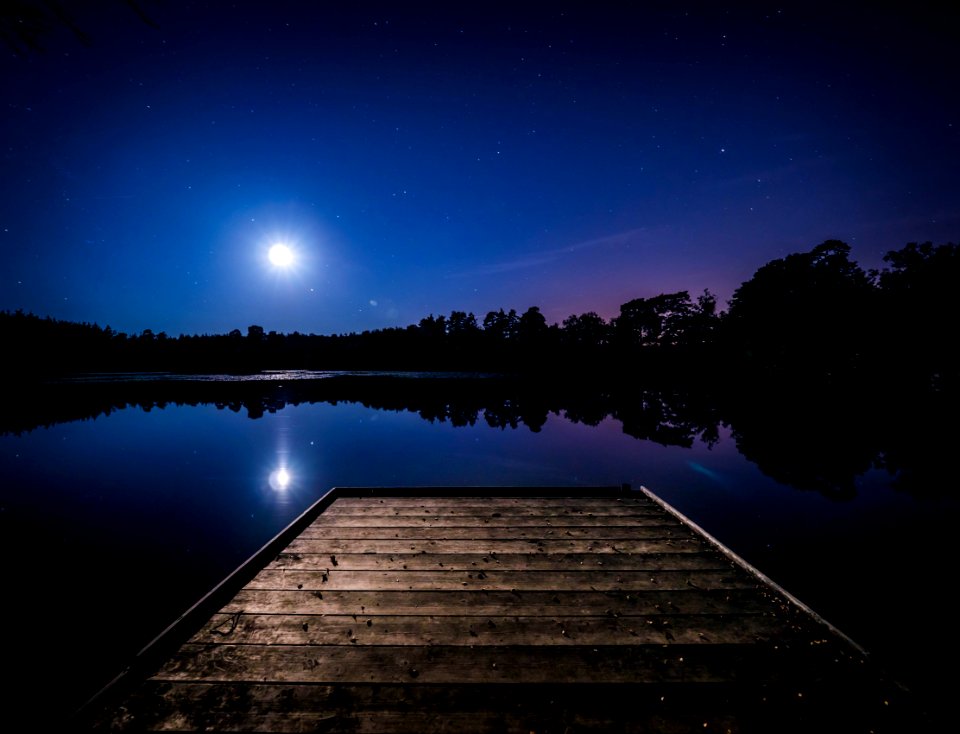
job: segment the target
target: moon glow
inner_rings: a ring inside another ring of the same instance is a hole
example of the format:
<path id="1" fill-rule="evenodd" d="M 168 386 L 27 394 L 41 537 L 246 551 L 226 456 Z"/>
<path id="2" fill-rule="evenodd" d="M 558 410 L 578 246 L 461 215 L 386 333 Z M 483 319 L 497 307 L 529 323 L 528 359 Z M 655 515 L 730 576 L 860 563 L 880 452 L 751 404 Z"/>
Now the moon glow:
<path id="1" fill-rule="evenodd" d="M 290 485 L 293 477 L 285 467 L 281 467 L 270 474 L 268 481 L 272 489 L 276 491 L 282 491 L 287 489 Z"/>
<path id="2" fill-rule="evenodd" d="M 270 247 L 268 254 L 269 259 L 272 264 L 277 267 L 284 268 L 291 266 L 294 261 L 294 255 L 292 250 L 286 245 L 282 243 L 277 243 Z"/>

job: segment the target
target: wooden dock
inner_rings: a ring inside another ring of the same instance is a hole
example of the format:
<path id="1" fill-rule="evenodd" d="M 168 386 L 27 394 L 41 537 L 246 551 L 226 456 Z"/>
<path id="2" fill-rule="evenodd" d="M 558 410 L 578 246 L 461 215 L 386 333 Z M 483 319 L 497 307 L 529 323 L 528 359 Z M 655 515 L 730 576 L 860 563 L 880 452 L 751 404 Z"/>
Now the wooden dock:
<path id="1" fill-rule="evenodd" d="M 596 489 L 334 489 L 142 652 L 136 662 L 81 713 L 77 721 L 110 731 L 408 732 L 825 732 L 915 731 L 922 728 L 908 694 L 883 678 L 856 645 L 646 490 Z"/>

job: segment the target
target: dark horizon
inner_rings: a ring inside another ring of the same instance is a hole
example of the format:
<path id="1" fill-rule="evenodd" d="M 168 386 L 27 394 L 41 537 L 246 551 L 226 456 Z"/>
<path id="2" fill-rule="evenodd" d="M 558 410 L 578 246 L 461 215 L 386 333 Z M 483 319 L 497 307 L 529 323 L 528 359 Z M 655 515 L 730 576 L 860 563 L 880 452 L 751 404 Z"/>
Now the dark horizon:
<path id="1" fill-rule="evenodd" d="M 611 374 L 634 384 L 703 386 L 720 381 L 747 387 L 748 392 L 782 381 L 867 392 L 880 388 L 900 393 L 960 394 L 960 366 L 949 345 L 960 314 L 951 289 L 960 276 L 960 246 L 911 243 L 886 255 L 883 270 L 867 272 L 850 259 L 851 247 L 841 241 L 827 241 L 809 250 L 765 263 L 736 290 L 725 312 L 709 292 L 693 297 L 687 290 L 634 299 L 620 305 L 619 315 L 608 321 L 593 312 L 569 315 L 561 325 L 549 323 L 536 305 L 520 313 L 498 309 L 480 317 L 465 311 L 422 318 L 418 324 L 342 335 L 282 334 L 255 324 L 220 335 L 170 337 L 149 331 L 131 335 L 94 325 L 55 321 L 19 312 L 0 311 L 0 340 L 11 355 L 0 368 L 3 373 L 32 378 L 75 372 L 112 372 L 249 373 L 276 369 L 442 371 L 566 374 Z M 890 334 L 896 334 L 897 349 L 889 350 Z"/>

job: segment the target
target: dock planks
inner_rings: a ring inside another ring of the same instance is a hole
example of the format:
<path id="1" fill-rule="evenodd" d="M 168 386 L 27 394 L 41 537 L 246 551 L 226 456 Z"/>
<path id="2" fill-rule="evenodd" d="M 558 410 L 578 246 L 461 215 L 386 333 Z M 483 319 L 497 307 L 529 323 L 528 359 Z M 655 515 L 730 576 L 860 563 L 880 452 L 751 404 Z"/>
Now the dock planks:
<path id="1" fill-rule="evenodd" d="M 334 490 L 145 651 L 135 665 L 82 713 L 98 729 L 117 731 L 568 732 L 593 730 L 649 732 L 890 731 L 921 727 L 910 696 L 880 675 L 860 648 L 647 491 L 492 489 L 467 490 Z"/>

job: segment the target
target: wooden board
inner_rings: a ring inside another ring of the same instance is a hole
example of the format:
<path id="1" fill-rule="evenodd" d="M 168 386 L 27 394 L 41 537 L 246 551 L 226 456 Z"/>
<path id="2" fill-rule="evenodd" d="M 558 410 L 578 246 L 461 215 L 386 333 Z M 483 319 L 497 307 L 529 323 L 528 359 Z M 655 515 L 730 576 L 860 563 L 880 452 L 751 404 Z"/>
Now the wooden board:
<path id="1" fill-rule="evenodd" d="M 258 590 L 243 588 L 222 609 L 222 613 L 293 614 L 366 614 L 439 616 L 536 615 L 630 616 L 653 614 L 699 614 L 768 613 L 776 606 L 760 589 L 705 590 L 649 590 L 640 592 L 562 591 L 488 591 L 480 592 L 464 590 L 444 591 L 356 591 Z"/>
<path id="2" fill-rule="evenodd" d="M 695 536 L 682 526 L 661 524 L 613 525 L 602 525 L 595 527 L 569 526 L 565 527 L 535 526 L 528 527 L 516 526 L 446 526 L 436 525 L 420 527 L 412 526 L 397 526 L 392 524 L 369 526 L 312 526 L 304 530 L 299 540 L 333 539 L 338 540 L 430 540 L 509 541 L 524 540 L 534 545 L 559 540 L 587 539 L 591 540 L 695 538 Z"/>
<path id="3" fill-rule="evenodd" d="M 236 731 L 241 723 L 248 730 L 286 732 L 465 732 L 504 733 L 603 731 L 659 733 L 729 731 L 779 732 L 803 731 L 804 717 L 798 699 L 778 700 L 771 691 L 740 685 L 691 688 L 683 685 L 608 684 L 586 687 L 582 685 L 424 685 L 408 682 L 396 685 L 324 684 L 192 683 L 150 681 L 126 701 L 125 714 L 129 722 L 141 722 L 146 730 L 160 729 L 160 722 L 187 731 Z M 838 707 L 837 725 L 854 724 L 842 718 L 844 708 Z M 845 731 L 856 731 L 860 727 L 851 725 Z M 242 720 L 235 714 L 242 709 Z"/>
<path id="4" fill-rule="evenodd" d="M 316 520 L 311 527 L 316 528 L 332 527 L 341 528 L 388 527 L 402 527 L 419 528 L 430 527 L 443 528 L 450 527 L 473 528 L 477 527 L 506 528 L 532 527 L 545 528 L 587 527 L 591 528 L 652 526 L 678 528 L 681 524 L 672 518 L 648 513 L 632 515 L 551 515 L 537 514 L 513 515 L 495 512 L 484 515 L 449 515 L 443 514 L 407 515 L 325 514 Z"/>
<path id="5" fill-rule="evenodd" d="M 268 565 L 267 569 L 386 570 L 396 571 L 405 570 L 491 571 L 526 571 L 545 570 L 562 571 L 579 570 L 631 570 L 728 569 L 732 565 L 723 555 L 703 548 L 701 543 L 686 545 L 664 545 L 670 550 L 663 552 L 608 554 L 541 554 L 535 553 L 517 554 L 439 553 L 421 554 L 413 553 L 379 554 L 347 553 L 335 554 L 313 553 L 282 553 Z"/>
<path id="6" fill-rule="evenodd" d="M 585 591 L 665 589 L 706 588 L 720 589 L 749 588 L 755 585 L 753 580 L 731 572 L 727 569 L 719 571 L 664 570 L 650 571 L 496 571 L 372 571 L 269 569 L 261 572 L 248 584 L 247 589 L 306 590 L 452 590 L 470 588 L 480 590 L 514 590 Z"/>
<path id="7" fill-rule="evenodd" d="M 673 546 L 668 542 L 698 541 L 688 530 L 682 530 L 653 534 L 641 533 L 638 528 L 633 537 L 599 538 L 536 539 L 464 538 L 449 539 L 381 538 L 374 539 L 352 538 L 321 539 L 311 538 L 298 538 L 291 542 L 285 550 L 292 553 L 340 554 L 345 553 L 389 554 L 402 553 L 475 553 L 484 554 L 533 553 L 555 554 L 574 553 L 609 554 L 633 554 L 651 550 L 655 552 L 669 552 Z M 654 544 L 648 541 L 661 541 Z"/>
<path id="8" fill-rule="evenodd" d="M 479 509 L 484 510 L 508 508 L 530 508 L 542 510 L 544 499 L 549 499 L 552 511 L 561 512 L 589 509 L 595 512 L 614 512 L 622 508 L 647 508 L 658 510 L 656 503 L 644 496 L 596 497 L 581 496 L 575 497 L 560 495 L 552 497 L 502 497 L 494 494 L 469 496 L 457 494 L 453 496 L 396 496 L 387 498 L 338 496 L 335 504 L 324 510 L 324 514 L 328 513 L 373 511 L 379 508 L 389 511 L 413 509 Z"/>
<path id="9" fill-rule="evenodd" d="M 237 645 L 380 645 L 457 646 L 469 642 L 470 646 L 577 645 L 660 645 L 668 643 L 703 644 L 744 644 L 760 640 L 787 639 L 793 630 L 789 622 L 769 614 L 722 614 L 609 616 L 513 615 L 436 615 L 384 615 L 374 608 L 363 614 L 217 614 L 190 641 L 198 644 L 227 642 Z"/>
<path id="10" fill-rule="evenodd" d="M 456 504 L 449 502 L 443 506 L 434 500 L 429 503 L 421 502 L 415 505 L 381 504 L 373 506 L 334 504 L 323 515 L 329 517 L 357 515 L 390 517 L 403 516 L 417 517 L 426 515 L 490 517 L 496 515 L 515 517 L 533 516 L 544 517 L 542 507 L 530 502 L 521 504 L 517 501 L 507 502 L 494 500 L 475 504 Z M 572 504 L 560 505 L 554 502 L 550 516 L 593 517 L 614 517 L 647 515 L 662 516 L 661 511 L 652 503 L 647 502 L 643 504 Z"/>

